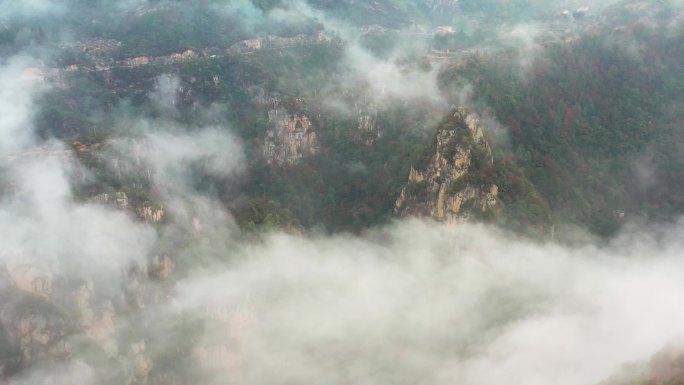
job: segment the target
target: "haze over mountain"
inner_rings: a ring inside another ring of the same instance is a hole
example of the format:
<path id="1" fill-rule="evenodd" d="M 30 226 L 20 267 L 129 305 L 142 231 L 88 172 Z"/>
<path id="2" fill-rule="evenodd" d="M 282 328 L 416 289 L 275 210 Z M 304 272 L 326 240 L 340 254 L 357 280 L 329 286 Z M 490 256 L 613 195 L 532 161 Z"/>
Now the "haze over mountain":
<path id="1" fill-rule="evenodd" d="M 0 0 L 0 384 L 468 384 L 684 384 L 681 339 L 684 316 L 683 245 L 684 182 L 684 1 L 389 0 L 205 0 L 190 2 L 167 0 Z"/>

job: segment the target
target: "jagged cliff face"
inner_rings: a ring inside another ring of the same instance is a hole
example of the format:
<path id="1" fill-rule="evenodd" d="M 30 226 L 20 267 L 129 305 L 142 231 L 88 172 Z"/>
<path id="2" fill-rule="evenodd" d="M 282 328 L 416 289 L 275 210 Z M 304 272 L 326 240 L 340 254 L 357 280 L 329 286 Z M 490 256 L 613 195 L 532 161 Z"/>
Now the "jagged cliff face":
<path id="1" fill-rule="evenodd" d="M 243 349 L 244 341 L 249 335 L 251 329 L 256 322 L 254 310 L 248 307 L 237 307 L 217 303 L 209 305 L 200 311 L 208 322 L 207 326 L 213 331 L 211 340 L 202 341 L 193 351 L 193 355 L 200 367 L 209 372 L 213 373 L 222 378 L 228 379 L 232 382 L 241 382 Z"/>
<path id="2" fill-rule="evenodd" d="M 493 164 L 492 151 L 484 136 L 483 128 L 479 118 L 476 114 L 466 109 L 459 109 L 451 113 L 437 133 L 435 153 L 425 167 L 412 166 L 407 185 L 403 188 L 395 206 L 395 212 L 400 215 L 428 216 L 449 222 L 460 222 L 472 216 L 487 216 L 499 211 L 498 186 L 488 182 L 482 171 Z"/>
<path id="3" fill-rule="evenodd" d="M 291 113 L 281 108 L 274 108 L 268 111 L 269 122 L 273 126 L 267 133 L 263 147 L 263 153 L 269 164 L 284 165 L 292 165 L 297 164 L 303 158 L 316 154 L 319 146 L 311 121 L 306 115 L 299 113 Z"/>
<path id="4" fill-rule="evenodd" d="M 0 269 L 0 334 L 4 334 L 4 341 L 0 341 L 0 346 L 5 354 L 10 353 L 10 357 L 4 356 L 0 358 L 0 376 L 4 373 L 11 371 L 11 366 L 19 365 L 26 361 L 35 361 L 53 363 L 62 361 L 70 350 L 66 338 L 70 333 L 71 326 L 69 321 L 48 302 L 52 294 L 52 279 L 51 274 L 35 266 L 25 265 L 17 267 L 4 267 L 4 272 Z M 35 281 L 42 281 L 46 275 L 50 275 L 49 289 L 41 284 L 39 289 L 34 286 Z M 7 352 L 8 346 L 12 347 L 13 352 Z M 17 361 L 14 365 L 10 361 Z"/>
<path id="5" fill-rule="evenodd" d="M 148 223 L 160 223 L 164 221 L 165 215 L 165 210 L 161 204 L 154 204 L 148 201 L 140 203 L 136 205 L 131 205 L 129 202 L 128 194 L 122 191 L 118 191 L 112 194 L 104 193 L 98 194 L 90 200 L 94 203 L 115 207 L 121 210 L 129 210 L 134 213 L 141 221 Z"/>
<path id="6" fill-rule="evenodd" d="M 163 56 L 141 56 L 117 60 L 104 57 L 100 55 L 121 46 L 121 42 L 115 41 L 110 41 L 100 38 L 95 39 L 88 43 L 77 43 L 76 47 L 94 62 L 94 70 L 108 72 L 113 68 L 122 67 L 131 68 L 150 65 L 168 65 L 187 62 L 202 58 L 215 58 L 219 56 L 228 55 L 232 56 L 249 54 L 263 50 L 289 49 L 293 47 L 310 45 L 332 41 L 323 31 L 313 34 L 302 34 L 290 37 L 270 36 L 261 37 L 239 41 L 228 48 L 223 52 L 206 49 L 202 53 L 189 50 L 178 52 Z M 81 69 L 76 63 L 62 68 L 53 68 L 48 70 L 49 77 L 53 80 L 66 73 L 77 71 Z M 42 73 L 39 80 L 45 80 Z"/>
<path id="7" fill-rule="evenodd" d="M 173 260 L 167 255 L 162 253 L 153 256 L 140 266 L 135 265 L 121 272 L 121 281 L 97 282 L 96 278 L 79 278 L 69 275 L 57 261 L 35 257 L 30 250 L 0 249 L 3 261 L 0 265 L 0 378 L 11 375 L 23 367 L 42 368 L 48 371 L 52 368 L 79 364 L 84 358 L 80 355 L 84 350 L 93 356 L 86 359 L 111 360 L 111 367 L 120 372 L 121 383 L 132 384 L 161 383 L 150 379 L 154 361 L 146 347 L 148 342 L 142 337 L 134 340 L 122 337 L 131 326 L 126 318 L 133 311 L 141 313 L 170 300 L 163 283 L 172 278 L 175 268 Z M 26 162 L 53 158 L 59 162 L 72 163 L 78 158 L 96 165 L 108 159 L 102 148 L 102 143 L 88 145 L 73 141 L 71 148 L 49 147 L 37 148 L 6 156 L 8 162 Z M 122 211 L 139 221 L 152 224 L 164 221 L 165 213 L 162 206 L 138 199 L 133 199 L 124 191 L 93 193 L 88 200 L 89 204 L 107 206 L 112 210 Z M 139 162 L 119 162 L 113 165 L 108 175 L 129 174 L 140 168 L 138 180 L 148 178 L 150 170 Z M 61 379 L 46 383 L 62 384 Z M 122 292 L 107 286 L 122 287 Z"/>
<path id="8" fill-rule="evenodd" d="M 601 385 L 680 385 L 684 384 L 684 350 L 680 344 L 671 343 L 652 356 L 649 362 L 639 363 L 632 363 L 624 365 L 619 371 L 609 378 L 601 383 Z"/>
<path id="9" fill-rule="evenodd" d="M 131 319 L 127 319 L 133 310 L 142 317 L 148 312 L 154 313 L 156 306 L 168 303 L 170 297 L 162 283 L 170 279 L 174 271 L 174 263 L 167 255 L 152 257 L 146 266 L 133 266 L 122 274 L 123 296 L 107 294 L 102 284 L 89 280 L 74 281 L 58 272 L 49 271 L 49 266 L 27 263 L 21 266 L 0 267 L 0 354 L 0 377 L 24 366 L 51 368 L 78 363 L 83 357 L 77 355 L 84 351 L 94 356 L 85 359 L 111 360 L 111 369 L 119 370 L 122 383 L 133 384 L 165 383 L 151 376 L 154 361 L 147 348 L 148 342 L 145 337 L 133 338 L 123 338 L 130 328 L 141 328 L 145 325 L 131 325 Z"/>
<path id="10" fill-rule="evenodd" d="M 357 116 L 357 134 L 360 142 L 361 142 L 368 146 L 373 144 L 383 136 L 377 125 L 377 120 L 378 110 L 368 96 L 364 95 L 365 96 L 354 103 L 354 109 Z"/>

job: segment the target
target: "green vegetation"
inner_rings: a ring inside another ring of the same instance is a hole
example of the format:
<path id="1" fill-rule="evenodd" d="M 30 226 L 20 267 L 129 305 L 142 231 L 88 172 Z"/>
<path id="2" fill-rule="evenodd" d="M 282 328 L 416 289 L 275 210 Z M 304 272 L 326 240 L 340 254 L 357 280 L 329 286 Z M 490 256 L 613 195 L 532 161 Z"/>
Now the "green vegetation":
<path id="1" fill-rule="evenodd" d="M 503 154 L 524 170 L 530 181 L 550 205 L 557 218 L 587 225 L 596 233 L 609 235 L 619 227 L 619 219 L 613 214 L 617 209 L 637 214 L 649 212 L 657 217 L 660 206 L 680 212 L 684 209 L 679 188 L 681 184 L 681 161 L 673 149 L 681 147 L 681 142 L 671 125 L 673 115 L 672 104 L 681 103 L 684 76 L 682 36 L 673 37 L 663 30 L 636 29 L 626 36 L 620 34 L 587 36 L 574 44 L 550 45 L 529 68 L 521 68 L 519 54 L 513 50 L 488 57 L 473 58 L 460 67 L 447 72 L 442 77 L 443 85 L 460 84 L 465 79 L 475 85 L 476 101 L 493 109 L 497 118 L 510 129 L 512 147 Z M 635 159 L 649 159 L 657 187 L 644 185 L 636 176 L 641 166 Z"/>
<path id="2" fill-rule="evenodd" d="M 406 188 L 406 194 L 410 196 L 416 196 L 421 197 L 419 196 L 424 195 L 427 193 L 428 181 L 424 180 L 422 181 L 413 183 L 409 183 Z"/>
<path id="3" fill-rule="evenodd" d="M 302 228 L 300 223 L 293 213 L 276 202 L 260 198 L 247 201 L 232 211 L 235 218 L 241 228 L 247 231 L 289 229 L 289 230 L 298 231 Z"/>
<path id="4" fill-rule="evenodd" d="M 166 54 L 193 48 L 199 55 L 198 59 L 176 64 L 113 68 L 107 73 L 96 71 L 93 57 L 73 47 L 58 50 L 55 65 L 78 64 L 82 70 L 66 74 L 61 86 L 52 88 L 41 97 L 35 121 L 40 135 L 67 139 L 109 133 L 120 115 L 175 120 L 190 128 L 213 124 L 229 127 L 243 139 L 249 164 L 247 176 L 238 188 L 199 174 L 194 184 L 230 204 L 237 199 L 261 199 L 279 203 L 307 227 L 322 225 L 329 230 L 358 230 L 387 221 L 411 166 L 425 168 L 435 151 L 434 132 L 443 126 L 435 124 L 443 110 L 426 105 L 408 105 L 400 100 L 371 108 L 377 132 L 360 133 L 354 103 L 373 98 L 363 84 L 340 86 L 330 76 L 344 70 L 344 45 L 340 40 L 279 50 L 265 50 L 246 55 L 212 57 L 201 50 L 217 52 L 250 34 L 219 12 L 209 12 L 217 3 L 210 1 L 197 6 L 171 2 L 117 21 L 98 17 L 106 28 L 72 22 L 85 38 L 93 31 L 122 42 L 122 46 L 97 57 L 109 63 L 116 58 Z M 532 60 L 513 49 L 493 54 L 480 54 L 441 74 L 440 83 L 447 94 L 466 84 L 473 85 L 476 108 L 488 108 L 509 131 L 511 144 L 494 150 L 494 163 L 475 151 L 471 172 L 451 185 L 450 192 L 466 185 L 498 185 L 507 222 L 538 224 L 561 220 L 589 226 L 595 232 L 610 236 L 623 221 L 617 213 L 663 219 L 684 210 L 682 142 L 675 128 L 680 117 L 684 55 L 681 31 L 634 26 L 621 30 L 614 25 L 637 20 L 624 7 L 614 6 L 608 12 L 612 24 L 573 43 L 549 44 Z M 267 113 L 274 96 L 280 101 L 279 108 L 309 116 L 321 148 L 318 154 L 295 166 L 269 165 L 260 154 L 270 125 Z M 433 48 L 459 49 L 481 44 L 490 20 L 527 18 L 548 12 L 547 6 L 525 7 L 522 1 L 490 2 L 461 1 L 457 6 L 463 12 L 493 16 L 451 34 L 434 37 Z M 384 11 L 392 21 L 383 21 L 383 26 L 407 26 L 413 15 L 425 15 L 428 10 L 406 3 L 384 0 L 369 8 L 364 5 L 350 7 L 344 2 L 313 1 L 312 6 L 359 22 Z M 134 202 L 154 201 L 146 181 L 121 178 L 107 171 L 99 158 L 80 154 L 94 176 L 76 190 L 85 197 L 98 191 L 126 191 Z M 149 96 L 161 74 L 177 76 L 180 91 L 171 112 L 159 108 Z M 362 36 L 360 43 L 381 58 L 387 57 L 402 36 L 392 31 Z M 10 22 L 0 30 L 0 43 L 12 46 L 23 28 Z M 265 33 L 313 32 L 321 27 L 306 22 L 287 32 L 274 24 Z M 281 5 L 279 1 L 261 1 L 254 4 L 264 12 Z M 456 128 L 455 142 L 466 143 L 472 139 Z M 338 112 L 325 102 L 341 103 L 350 111 Z M 34 28 L 34 39 L 51 35 Z M 423 65 L 419 58 L 409 58 L 410 65 Z"/>

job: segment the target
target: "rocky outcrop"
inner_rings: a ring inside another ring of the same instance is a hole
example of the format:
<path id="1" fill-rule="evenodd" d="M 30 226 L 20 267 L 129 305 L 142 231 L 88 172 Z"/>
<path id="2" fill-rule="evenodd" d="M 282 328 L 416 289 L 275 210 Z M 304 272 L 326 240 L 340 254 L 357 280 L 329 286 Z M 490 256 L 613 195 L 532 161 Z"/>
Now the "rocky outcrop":
<path id="1" fill-rule="evenodd" d="M 223 51 L 213 48 L 206 48 L 200 51 L 187 50 L 162 56 L 140 56 L 116 60 L 109 58 L 102 54 L 117 49 L 122 44 L 117 41 L 97 38 L 85 43 L 76 43 L 75 47 L 88 55 L 94 66 L 84 65 L 73 63 L 61 68 L 53 68 L 40 70 L 48 73 L 40 75 L 40 81 L 47 79 L 54 82 L 60 83 L 65 74 L 81 70 L 88 71 L 105 72 L 105 78 L 109 79 L 111 75 L 110 71 L 114 68 L 132 68 L 144 66 L 165 66 L 189 62 L 199 59 L 213 59 L 225 56 L 247 55 L 262 50 L 277 50 L 317 44 L 333 40 L 322 31 L 312 34 L 302 34 L 289 37 L 271 36 L 261 37 L 239 41 Z"/>
<path id="2" fill-rule="evenodd" d="M 162 255 L 157 255 L 153 256 L 150 262 L 148 270 L 149 270 L 148 274 L 158 280 L 164 281 L 170 278 L 174 272 L 175 268 L 175 263 L 168 255 L 164 254 Z"/>
<path id="3" fill-rule="evenodd" d="M 153 204 L 147 201 L 134 205 L 130 204 L 128 196 L 125 192 L 121 191 L 110 193 L 101 193 L 91 198 L 91 202 L 98 204 L 109 206 L 122 210 L 131 210 L 137 218 L 146 223 L 162 223 L 165 218 L 165 210 L 161 204 Z"/>
<path id="4" fill-rule="evenodd" d="M 40 362 L 45 364 L 62 362 L 69 357 L 71 348 L 65 338 L 71 331 L 70 321 L 51 303 L 43 297 L 38 297 L 21 289 L 13 287 L 14 282 L 0 282 L 0 334 L 2 334 L 0 344 L 1 351 L 7 354 L 8 350 L 13 350 L 12 357 L 0 356 L 0 383 L 3 374 L 8 368 L 9 361 L 15 361 L 13 366 L 28 362 Z"/>
<path id="5" fill-rule="evenodd" d="M 247 306 L 243 307 L 228 306 L 216 303 L 207 306 L 204 310 L 204 318 L 208 320 L 208 326 L 212 331 L 212 339 L 195 347 L 193 355 L 199 366 L 208 371 L 216 373 L 222 377 L 237 381 L 241 379 L 242 364 L 241 360 L 244 341 L 249 336 L 250 330 L 255 322 L 254 310 Z"/>
<path id="6" fill-rule="evenodd" d="M 383 136 L 377 125 L 377 120 L 378 110 L 372 102 L 366 95 L 362 98 L 354 103 L 354 109 L 357 116 L 357 133 L 359 140 L 367 146 L 373 144 Z"/>
<path id="7" fill-rule="evenodd" d="M 147 352 L 146 343 L 143 339 L 141 341 L 131 344 L 129 356 L 129 365 L 130 371 L 128 384 L 145 385 L 149 383 L 150 372 L 151 372 L 153 365 L 151 360 Z"/>
<path id="8" fill-rule="evenodd" d="M 133 265 L 123 272 L 121 284 L 124 291 L 120 293 L 108 286 L 115 281 L 106 283 L 61 274 L 59 268 L 42 265 L 37 262 L 0 265 L 0 382 L 10 366 L 38 365 L 47 366 L 64 364 L 77 361 L 82 353 L 97 354 L 99 359 L 108 360 L 115 359 L 110 364 L 126 363 L 130 376 L 129 384 L 146 384 L 152 365 L 152 359 L 146 351 L 144 339 L 133 341 L 122 339 L 127 330 L 145 328 L 145 324 L 130 324 L 138 318 L 154 318 L 155 308 L 161 304 L 168 304 L 171 298 L 168 288 L 164 283 L 172 278 L 175 268 L 173 261 L 166 253 L 150 256 L 147 264 L 142 266 Z M 137 314 L 131 318 L 132 310 Z"/>
<path id="9" fill-rule="evenodd" d="M 293 165 L 299 162 L 303 157 L 314 155 L 318 150 L 318 142 L 311 121 L 306 115 L 299 113 L 291 113 L 281 108 L 275 108 L 268 111 L 269 122 L 273 126 L 267 133 L 263 146 L 263 153 L 269 164 L 286 165 Z"/>
<path id="10" fill-rule="evenodd" d="M 290 37 L 268 36 L 240 41 L 234 44 L 225 51 L 228 55 L 246 54 L 262 50 L 273 49 L 282 49 L 290 47 L 308 45 L 326 42 L 332 40 L 322 31 L 314 34 L 302 34 Z"/>
<path id="11" fill-rule="evenodd" d="M 112 194 L 105 193 L 101 193 L 95 196 L 92 200 L 95 203 L 105 205 L 112 205 L 120 209 L 125 210 L 129 208 L 129 200 L 127 194 L 124 192 L 116 192 Z"/>
<path id="12" fill-rule="evenodd" d="M 681 344 L 672 343 L 659 351 L 652 356 L 649 362 L 637 363 L 631 363 L 623 365 L 618 372 L 614 373 L 611 377 L 598 385 L 684 385 L 684 349 Z"/>
<path id="13" fill-rule="evenodd" d="M 0 383 L 22 370 L 42 369 L 49 370 L 77 364 L 83 360 L 100 362 L 99 370 L 121 373 L 122 377 L 120 384 L 151 384 L 150 376 L 155 357 L 145 345 L 156 348 L 158 341 L 150 343 L 140 331 L 149 326 L 140 320 L 155 319 L 160 303 L 168 304 L 171 299 L 170 291 L 171 285 L 166 283 L 174 275 L 175 263 L 166 253 L 151 255 L 147 263 L 140 266 L 135 264 L 123 270 L 120 283 L 115 279 L 97 282 L 99 277 L 87 278 L 70 274 L 58 263 L 51 263 L 19 253 L 4 253 L 0 265 Z M 136 341 L 129 338 L 131 331 L 139 337 Z M 166 315 L 165 320 L 172 320 L 177 314 Z M 117 287 L 119 283 L 124 290 L 120 292 Z M 82 383 L 78 382 L 55 382 L 56 383 Z"/>
<path id="14" fill-rule="evenodd" d="M 479 118 L 475 113 L 467 109 L 458 109 L 450 113 L 437 132 L 435 152 L 427 164 L 412 167 L 407 184 L 402 190 L 395 206 L 395 212 L 400 215 L 428 216 L 449 222 L 459 222 L 474 216 L 486 216 L 499 211 L 498 187 L 489 180 L 487 171 L 493 163 L 492 151 L 484 136 L 483 128 Z"/>
<path id="15" fill-rule="evenodd" d="M 138 218 L 145 222 L 152 223 L 162 223 L 165 217 L 165 212 L 163 207 L 145 203 L 140 207 L 136 211 Z"/>
<path id="16" fill-rule="evenodd" d="M 115 311 L 113 304 L 108 300 L 97 307 L 93 298 L 94 292 L 92 282 L 80 285 L 72 294 L 76 317 L 79 325 L 84 334 L 101 347 L 108 355 L 112 357 L 116 356 L 118 349 L 115 338 L 116 326 L 114 321 Z"/>
<path id="17" fill-rule="evenodd" d="M 32 263 L 15 263 L 17 264 L 7 263 L 6 270 L 7 278 L 11 286 L 18 290 L 37 298 L 48 300 L 52 294 L 53 288 L 53 275 L 49 269 Z"/>

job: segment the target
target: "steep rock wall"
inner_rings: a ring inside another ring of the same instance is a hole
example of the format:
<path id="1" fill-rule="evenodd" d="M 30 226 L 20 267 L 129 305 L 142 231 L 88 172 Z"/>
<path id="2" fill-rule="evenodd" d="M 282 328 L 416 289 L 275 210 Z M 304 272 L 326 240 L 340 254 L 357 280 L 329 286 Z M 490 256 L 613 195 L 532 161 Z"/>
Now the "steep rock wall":
<path id="1" fill-rule="evenodd" d="M 268 163 L 280 165 L 292 165 L 297 163 L 304 157 L 316 154 L 319 145 L 311 121 L 307 116 L 300 113 L 291 113 L 281 108 L 275 108 L 268 111 L 269 122 L 273 126 L 267 133 L 263 147 L 263 153 L 266 158 Z"/>

